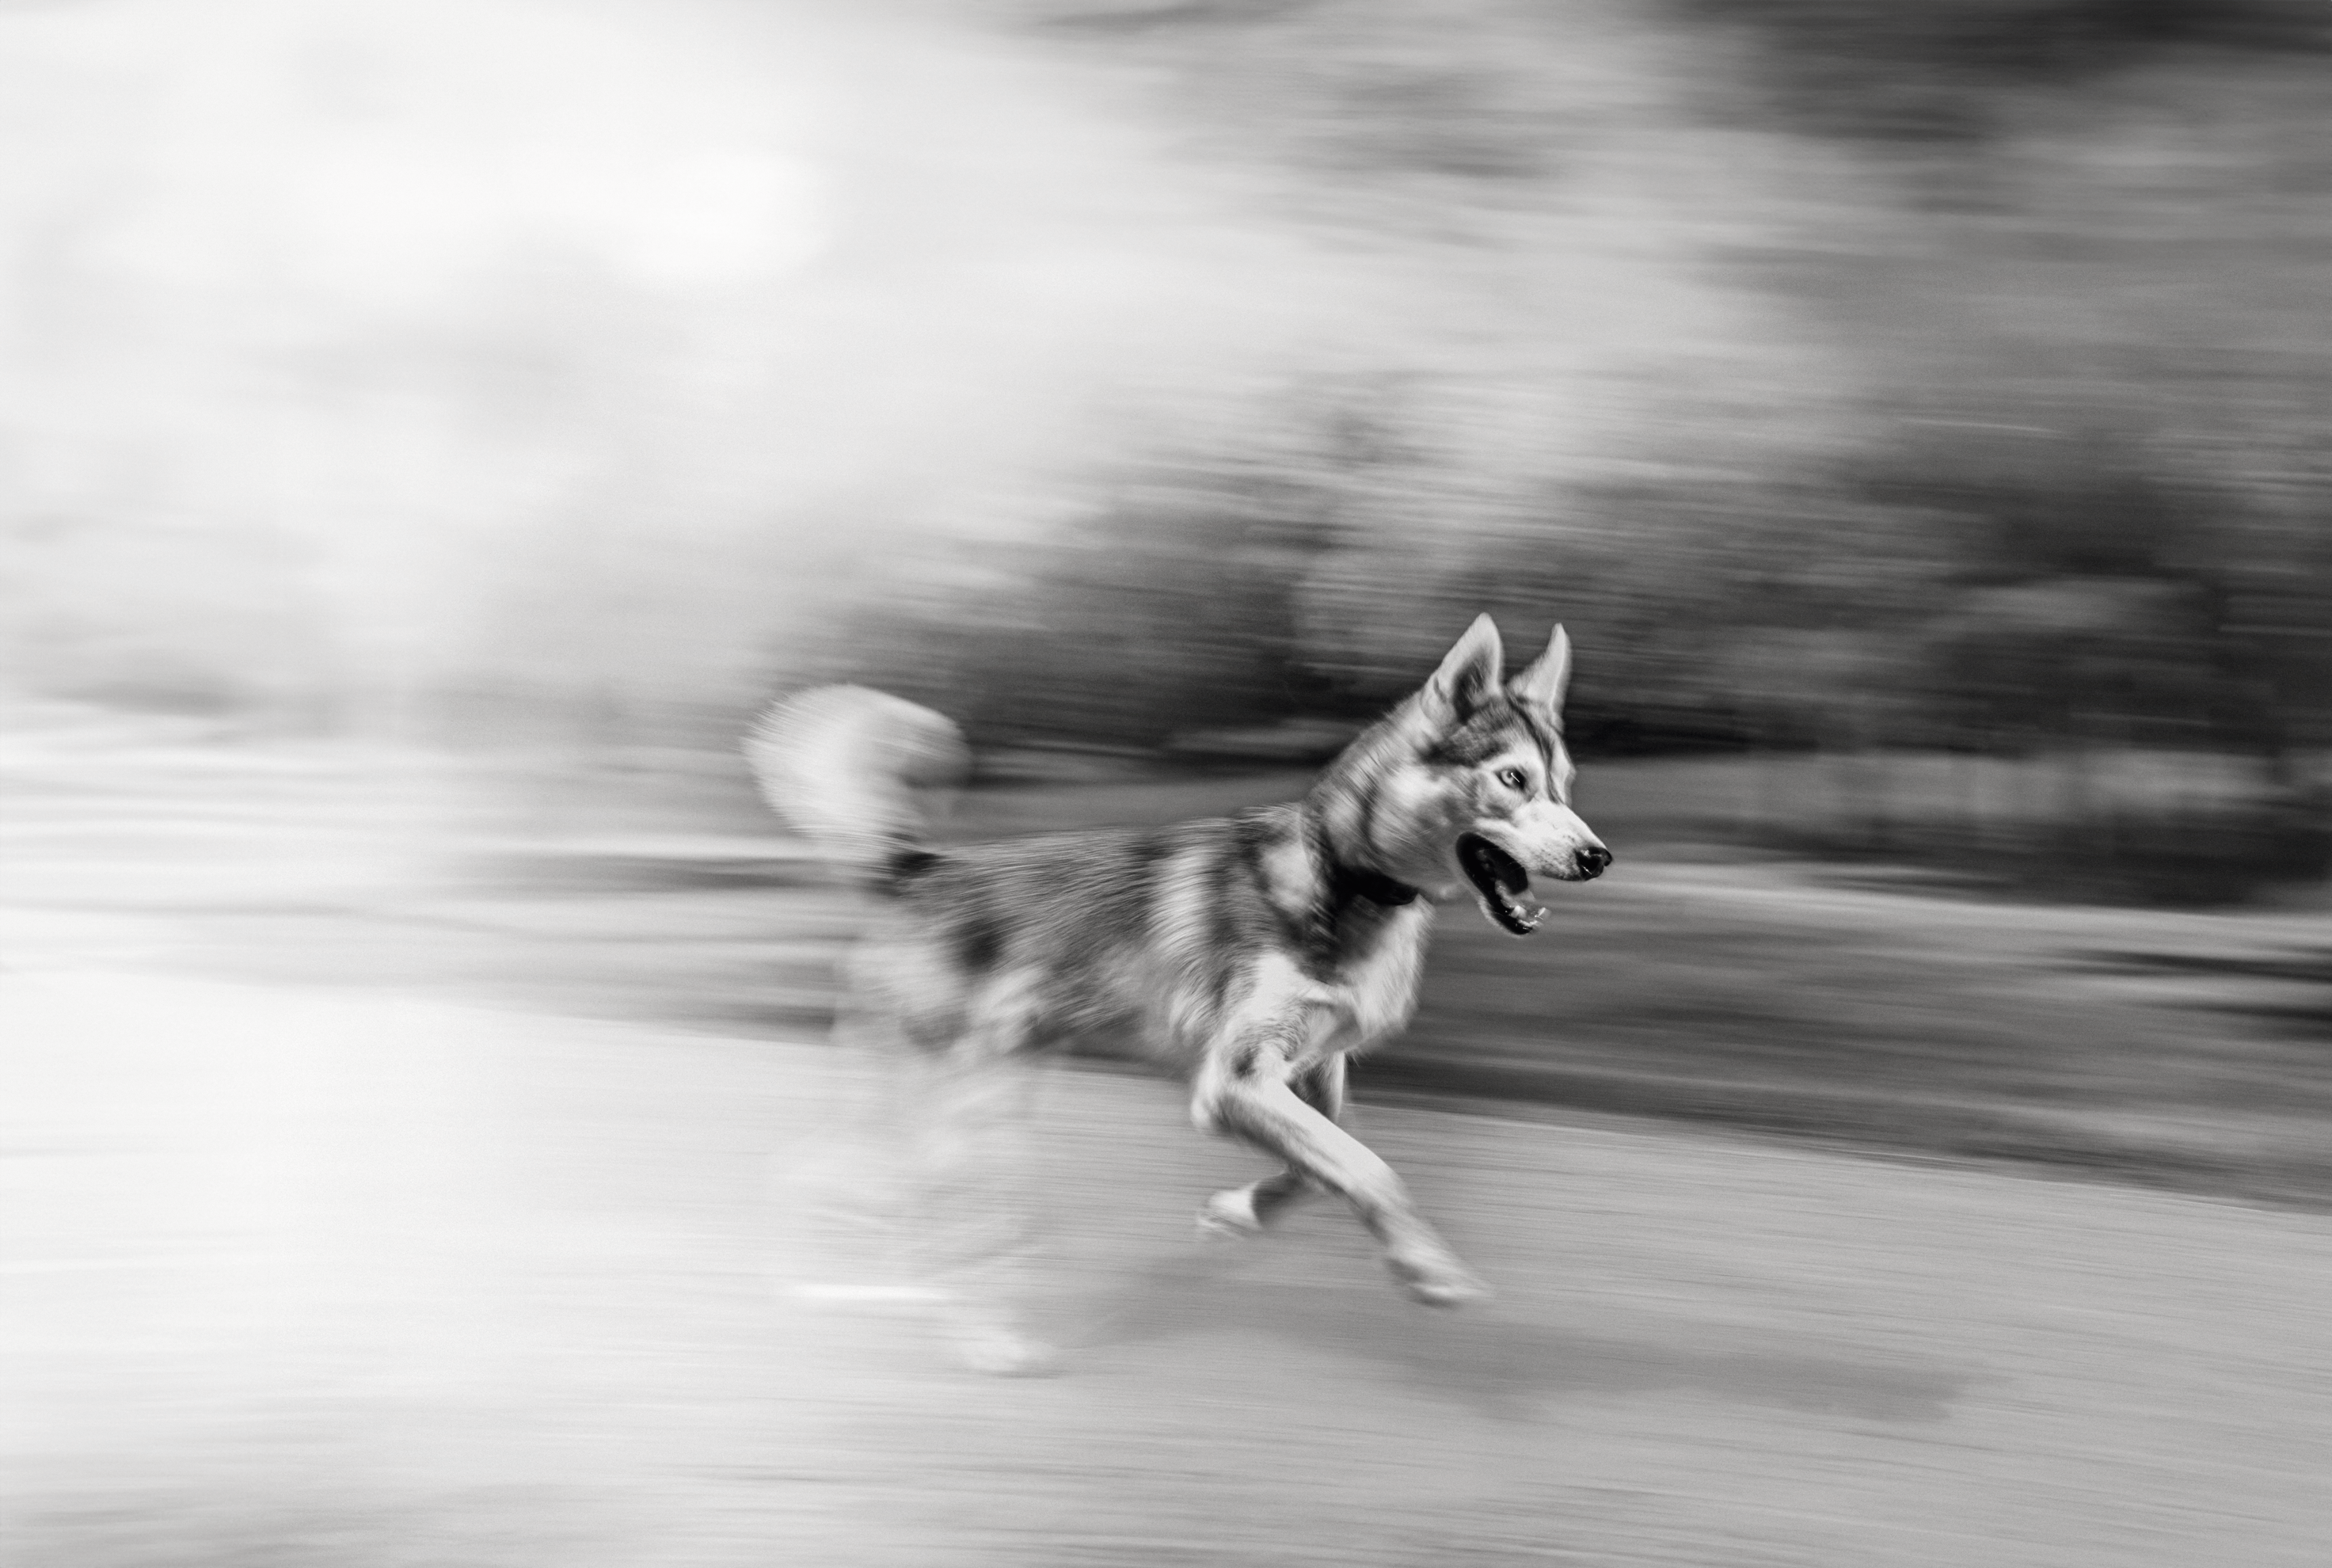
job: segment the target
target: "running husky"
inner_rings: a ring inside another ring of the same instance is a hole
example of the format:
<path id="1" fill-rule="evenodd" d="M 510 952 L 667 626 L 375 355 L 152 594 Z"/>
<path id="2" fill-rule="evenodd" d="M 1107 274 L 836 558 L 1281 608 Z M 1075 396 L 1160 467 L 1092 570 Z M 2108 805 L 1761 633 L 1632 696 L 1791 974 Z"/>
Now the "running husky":
<path id="1" fill-rule="evenodd" d="M 1539 659 L 1508 682 L 1498 632 L 1486 614 L 1474 622 L 1422 688 L 1352 742 L 1299 801 L 1158 828 L 1087 831 L 947 849 L 927 847 L 922 792 L 961 778 L 969 758 L 955 726 L 932 711 L 863 687 L 824 687 L 779 704 L 760 723 L 746 748 L 766 798 L 782 817 L 884 901 L 846 970 L 839 1031 L 907 1042 L 949 1082 L 990 1079 L 1004 1061 L 1060 1037 L 1108 1031 L 1186 1079 L 1197 1127 L 1236 1136 L 1284 1163 L 1277 1174 L 1207 1200 L 1199 1224 L 1216 1234 L 1253 1234 L 1308 1190 L 1342 1197 L 1378 1240 L 1395 1278 L 1419 1302 L 1449 1306 L 1484 1296 L 1485 1287 L 1427 1221 L 1391 1167 L 1340 1126 L 1348 1056 L 1402 1028 L 1413 1011 L 1434 904 L 1469 887 L 1486 920 L 1516 937 L 1530 934 L 1545 913 L 1524 903 L 1533 876 L 1578 882 L 1600 876 L 1613 856 L 1569 805 L 1574 770 L 1563 744 L 1562 707 L 1572 660 L 1560 626 Z M 994 1371 L 1031 1370 L 1043 1357 L 995 1300 L 961 1305 L 961 1347 L 972 1363 Z"/>

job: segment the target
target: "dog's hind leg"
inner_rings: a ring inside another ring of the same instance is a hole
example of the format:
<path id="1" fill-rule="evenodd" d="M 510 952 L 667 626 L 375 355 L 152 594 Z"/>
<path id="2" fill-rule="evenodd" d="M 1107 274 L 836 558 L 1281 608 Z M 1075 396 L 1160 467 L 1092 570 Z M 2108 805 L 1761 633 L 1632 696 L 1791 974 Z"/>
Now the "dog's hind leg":
<path id="1" fill-rule="evenodd" d="M 1297 1202 L 1322 1190 L 1313 1180 L 1290 1166 L 1247 1185 L 1214 1192 L 1200 1208 L 1198 1222 L 1200 1236 L 1208 1238 L 1243 1238 L 1256 1235 Z M 1333 1123 L 1341 1120 L 1346 1093 L 1347 1057 L 1338 1053 L 1291 1081 L 1297 1096 Z"/>
<path id="2" fill-rule="evenodd" d="M 832 1037 L 838 1049 L 822 1063 L 803 1133 L 791 1145 L 771 1156 L 771 1191 L 780 1216 L 771 1268 L 778 1277 L 791 1280 L 795 1293 L 809 1298 L 913 1300 L 918 1293 L 903 1276 L 909 1260 L 900 1253 L 914 1218 L 913 1149 L 897 1111 L 916 1053 L 903 1035 L 894 1010 L 846 984 L 838 998 Z"/>
<path id="3" fill-rule="evenodd" d="M 981 1021 L 927 1061 L 919 1189 L 922 1272 L 940 1301 L 943 1323 L 957 1357 L 974 1370 L 1003 1375 L 1051 1371 L 1054 1353 L 1022 1327 L 1020 1308 L 1035 1269 L 1028 1132 L 1037 1074 L 1027 1052 L 1025 1009 L 1002 998 L 992 999 Z"/>

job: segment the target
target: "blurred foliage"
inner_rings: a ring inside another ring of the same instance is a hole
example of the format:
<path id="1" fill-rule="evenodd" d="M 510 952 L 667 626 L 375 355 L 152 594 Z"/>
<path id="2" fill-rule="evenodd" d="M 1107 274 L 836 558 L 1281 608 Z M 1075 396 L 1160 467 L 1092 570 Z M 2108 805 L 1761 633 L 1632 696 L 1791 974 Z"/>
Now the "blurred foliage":
<path id="1" fill-rule="evenodd" d="M 332 303 L 283 348 L 272 285 L 229 311 L 166 266 L 137 293 L 61 204 L 32 204 L 47 270 L 18 279 L 32 318 L 202 322 L 129 418 L 104 333 L 28 337 L 0 426 L 0 636 L 18 684 L 117 703 L 273 711 L 309 722 L 430 712 L 464 735 L 566 731 L 587 751 L 634 741 L 723 745 L 769 686 L 836 676 L 877 681 L 961 714 L 981 741 L 1153 749 L 1191 733 L 1360 718 L 1409 689 L 1474 612 L 1492 609 L 1518 650 L 1563 619 L 1580 648 L 1572 725 L 1585 751 L 2236 754 L 2258 779 L 2256 817 L 2222 823 L 2250 859 L 2310 865 L 2312 752 L 2332 744 L 2331 160 L 2319 129 L 2332 8 L 2314 0 L 1953 0 L 1908 8 L 1825 0 L 1334 0 L 1251 6 L 1028 2 L 971 20 L 859 24 L 803 11 L 712 67 L 681 50 L 624 123 L 645 137 L 702 80 L 743 102 L 814 59 L 884 90 L 868 109 L 806 96 L 802 131 L 766 146 L 710 119 L 666 162 L 752 150 L 782 179 L 783 267 L 748 244 L 725 282 L 674 277 L 640 191 L 595 187 L 606 212 L 534 214 L 561 234 L 562 288 L 524 287 L 461 252 L 439 298 Z M 578 134 L 646 14 L 616 23 L 531 111 L 552 140 Z M 1930 836 L 2005 853 L 2117 842 L 1993 824 Z M 225 131 L 210 156 L 265 216 L 282 184 Z M 434 129 L 456 151 L 501 133 L 490 102 Z M 524 55 L 541 21 L 511 13 L 496 47 Z M 347 254 L 329 249 L 304 286 L 342 288 Z M 1332 731 L 1288 727 L 1290 759 Z"/>
<path id="2" fill-rule="evenodd" d="M 1377 438 L 1262 477 L 1227 460 L 1218 502 L 1201 467 L 1182 474 L 1184 504 L 1161 511 L 1097 504 L 1075 542 L 1016 563 L 1045 613 L 1021 612 L 1008 675 L 997 633 L 959 625 L 959 685 L 1009 684 L 1022 713 L 1079 682 L 1145 693 L 1136 713 L 1077 712 L 1075 726 L 1133 742 L 1178 722 L 1251 722 L 1321 705 L 1358 712 L 1400 693 L 1476 607 L 1495 610 L 1517 645 L 1564 619 L 1582 648 L 1572 724 L 1582 742 L 1609 751 L 1719 745 L 1993 751 L 2193 747 L 2254 755 L 2274 791 L 2298 790 L 2294 752 L 2332 741 L 2332 479 L 2301 411 L 2332 395 L 2332 340 L 2307 297 L 2332 279 L 2320 206 L 2332 177 L 2306 137 L 2308 52 L 2332 41 L 2321 6 L 1994 0 L 1912 8 L 1751 0 L 1679 6 L 1699 88 L 1653 118 L 1741 117 L 1827 139 L 1941 137 L 1914 186 L 1849 187 L 1830 205 L 1754 187 L 1743 202 L 1783 235 L 1777 251 L 1735 251 L 1730 272 L 1787 303 L 1811 335 L 1855 334 L 1864 404 L 1820 438 L 1739 439 L 1754 417 L 1694 406 L 1704 388 L 1663 370 L 1649 428 L 1687 439 L 1600 471 L 1548 462 L 1524 440 L 1467 448 L 1403 412 L 1435 401 L 1352 395 L 1341 415 Z M 1375 5 L 1086 12 L 1082 22 L 1106 50 L 1179 68 L 1177 98 L 1206 136 L 1236 129 L 1340 188 L 1373 186 L 1371 221 L 1407 222 L 1421 189 L 1480 245 L 1532 250 L 1548 238 L 1506 223 L 1499 185 L 1562 199 L 1590 138 L 1529 84 L 1565 81 L 1563 28 L 1609 23 L 1593 6 L 1540 12 L 1487 3 L 1441 6 L 1404 32 Z M 1105 586 L 1092 572 L 1092 537 L 1114 540 L 1124 568 Z M 1317 684 L 1290 680 L 1285 601 Z M 1142 629 L 1120 679 L 1104 628 Z M 1444 157 L 1455 136 L 1503 142 L 1504 157 Z M 1749 39 L 1750 76 L 1727 78 L 1723 38 Z M 1509 372 L 1487 357 L 1436 372 L 1451 382 Z M 1027 652 L 1059 629 L 1056 672 Z M 1790 386 L 1771 411 L 1802 413 L 1806 389 Z M 1262 544 L 1285 527 L 1306 541 L 1294 552 Z M 1238 84 L 1276 86 L 1266 105 Z"/>
<path id="3" fill-rule="evenodd" d="M 1372 711 L 1408 690 L 1471 607 L 1495 612 L 1518 650 L 1563 619 L 1582 650 L 1572 714 L 1575 736 L 1609 751 L 1716 745 L 1915 747 L 2022 751 L 2082 741 L 2128 746 L 2199 746 L 2271 755 L 2332 739 L 2332 540 L 2314 527 L 2275 527 L 2246 512 L 2241 497 L 2161 475 L 2116 443 L 1973 433 L 1745 484 L 1664 477 L 1549 498 L 1561 513 L 1462 541 L 1428 536 L 1407 563 L 1354 542 L 1332 488 L 1270 477 L 1167 473 L 1060 535 L 1021 549 L 1002 573 L 1011 590 L 971 616 L 943 601 L 887 676 L 1018 739 L 1048 730 L 1128 745 L 1153 744 L 1180 729 Z M 1325 655 L 1335 642 L 1404 645 L 1422 657 L 1342 663 Z"/>
<path id="4" fill-rule="evenodd" d="M 2002 96 L 2016 90 L 2088 80 L 2127 70 L 2163 52 L 2199 48 L 2241 51 L 2320 50 L 2332 45 L 2332 15 L 2308 0 L 1934 0 L 1916 5 L 1870 5 L 1853 0 L 1679 0 L 1682 10 L 1709 24 L 1740 26 L 1751 35 L 1774 86 L 1767 100 L 1773 111 L 1821 132 L 1912 141 L 1983 135 L 1999 129 Z"/>
<path id="5" fill-rule="evenodd" d="M 1155 467 L 1125 481 L 1094 512 L 1040 540 L 979 552 L 994 585 L 970 615 L 961 591 L 878 604 L 845 640 L 861 652 L 858 674 L 949 711 L 982 746 L 1066 740 L 1107 747 L 1153 749 L 1190 730 L 1265 724 L 1335 706 L 1335 684 L 1306 660 L 1295 602 L 1304 578 L 1333 542 L 1333 497 L 1298 475 L 1225 465 Z"/>

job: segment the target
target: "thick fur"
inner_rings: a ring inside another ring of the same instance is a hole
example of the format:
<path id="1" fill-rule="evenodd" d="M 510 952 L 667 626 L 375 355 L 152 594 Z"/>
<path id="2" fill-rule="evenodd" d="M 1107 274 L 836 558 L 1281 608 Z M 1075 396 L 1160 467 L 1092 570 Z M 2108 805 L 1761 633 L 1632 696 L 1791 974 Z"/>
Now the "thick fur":
<path id="1" fill-rule="evenodd" d="M 1517 898 L 1531 876 L 1573 882 L 1600 875 L 1610 855 L 1569 806 L 1572 770 L 1561 734 L 1570 647 L 1559 626 L 1543 656 L 1506 682 L 1496 628 L 1479 617 L 1422 689 L 1354 741 L 1299 801 L 1158 828 L 1083 832 L 934 851 L 923 840 L 917 787 L 960 778 L 965 753 L 953 726 L 927 710 L 864 688 L 822 688 L 775 708 L 748 746 L 766 795 L 781 814 L 880 895 L 883 907 L 847 968 L 842 1029 L 911 1045 L 957 1085 L 999 1071 L 1036 1046 L 1105 1032 L 1185 1080 L 1196 1125 L 1238 1138 L 1278 1159 L 1282 1172 L 1207 1201 L 1200 1224 L 1216 1233 L 1251 1233 L 1305 1191 L 1340 1196 L 1380 1241 L 1391 1272 L 1418 1300 L 1448 1305 L 1481 1296 L 1484 1288 L 1422 1216 L 1395 1172 L 1339 1124 L 1348 1056 L 1403 1027 L 1412 1014 L 1435 904 L 1469 889 L 1487 919 L 1519 935 L 1536 923 Z M 993 1299 L 970 1313 L 966 1349 L 980 1365 L 1018 1371 L 1038 1357 Z"/>

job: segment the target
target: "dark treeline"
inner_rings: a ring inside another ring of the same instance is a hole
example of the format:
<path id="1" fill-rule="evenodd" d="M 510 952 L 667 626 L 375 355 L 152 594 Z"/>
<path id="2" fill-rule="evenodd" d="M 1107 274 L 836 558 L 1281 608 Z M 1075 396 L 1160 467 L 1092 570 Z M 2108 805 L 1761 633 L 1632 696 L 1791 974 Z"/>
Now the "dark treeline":
<path id="1" fill-rule="evenodd" d="M 924 123 L 852 122 L 829 136 L 833 182 L 932 225 L 847 231 L 846 251 L 800 273 L 735 359 L 774 368 L 766 408 L 728 394 L 738 372 L 714 354 L 741 307 L 601 281 L 527 313 L 465 309 L 425 353 L 399 319 L 316 324 L 318 375 L 368 376 L 243 418 L 233 400 L 157 402 L 203 416 L 180 434 L 105 433 L 85 495 L 52 476 L 0 508 L 0 635 L 18 686 L 36 695 L 395 723 L 457 738 L 723 745 L 772 687 L 841 674 L 941 702 L 990 747 L 1078 746 L 1191 760 L 1307 757 L 1402 689 L 1478 608 L 1493 609 L 1518 645 L 1564 620 L 1580 646 L 1573 730 L 1589 752 L 2029 759 L 2036 805 L 1920 802 L 1859 764 L 1833 848 L 1938 846 L 2115 856 L 2148 836 L 2271 872 L 2318 866 L 2319 765 L 2332 729 L 2331 171 L 2319 129 L 2332 10 L 2312 0 L 1955 0 L 1908 8 L 1811 0 L 1331 2 L 1295 6 L 1033 5 L 915 43 L 918 60 L 1012 60 L 1001 87 L 970 71 Z M 1031 429 L 1080 407 L 1089 378 L 1126 411 L 990 460 L 959 415 L 1024 405 Z M 1087 163 L 1061 163 L 1056 121 L 1021 123 L 1030 81 L 1114 138 Z M 361 521 L 338 531 L 268 513 L 312 470 L 317 492 Z M 2155 789 L 2168 756 L 2220 759 L 2240 784 Z M 989 151 L 924 165 L 944 121 Z M 8 446 L 31 475 L 46 437 L 19 418 Z M 950 375 L 980 395 L 900 409 Z M 1122 210 L 1123 193 L 1173 186 L 1177 206 Z M 1238 340 L 1301 320 L 1247 359 Z M 76 277 L 63 219 L 53 273 Z M 1171 299 L 1173 332 L 1142 322 Z"/>
<path id="2" fill-rule="evenodd" d="M 1694 77 L 1687 115 L 1835 153 L 1864 180 L 1856 200 L 1753 198 L 1771 244 L 1704 255 L 1706 269 L 1842 352 L 1852 405 L 1775 440 L 1757 439 L 1755 409 L 1708 410 L 1703 387 L 1671 378 L 1624 473 L 1555 472 L 1524 441 L 1450 455 L 1410 389 L 1311 390 L 1279 411 L 1267 455 L 1224 451 L 1154 467 L 1012 562 L 1014 586 L 980 607 L 935 603 L 885 673 L 951 703 L 990 739 L 1161 746 L 1191 733 L 1363 713 L 1400 692 L 1435 640 L 1486 606 L 1522 639 L 1563 618 L 1582 649 L 1572 722 L 1582 746 L 1607 754 L 1743 750 L 2034 758 L 2050 822 L 2016 830 L 1979 810 L 1888 805 L 1883 768 L 1830 847 L 1993 846 L 2126 859 L 2131 843 L 2175 839 L 2199 861 L 2312 875 L 2324 863 L 2315 754 L 2332 741 L 2332 478 L 2307 410 L 2332 406 L 2332 336 L 2308 298 L 2332 278 L 2331 170 L 2306 146 L 2303 78 L 2321 69 L 2332 30 L 2321 7 L 1999 0 L 1908 8 L 1753 0 L 1681 6 L 1676 25 L 1691 59 L 1742 53 Z M 1516 108 L 1512 79 L 1561 41 L 1514 8 L 1475 5 L 1473 45 L 1443 45 L 1431 68 L 1464 92 L 1427 94 L 1419 76 L 1338 55 L 1349 5 L 1237 29 L 1242 49 L 1310 59 L 1263 72 L 1285 90 L 1269 110 L 1197 72 L 1228 22 L 1104 29 L 1081 44 L 1192 63 L 1182 106 L 1216 131 L 1302 122 L 1312 134 L 1277 148 L 1349 199 L 1464 136 L 1507 145 L 1512 156 L 1435 166 L 1429 186 L 1442 211 L 1560 199 L 1565 123 Z M 2133 806 L 2127 783 L 2165 752 L 2236 759 L 2240 786 Z M 1777 425 L 1821 403 L 1802 383 L 1773 389 Z M 1536 236 L 1486 219 L 1478 244 L 1529 246 Z M 1409 184 L 1371 218 L 1419 223 Z M 1291 728 L 1294 751 L 1332 731 Z"/>

